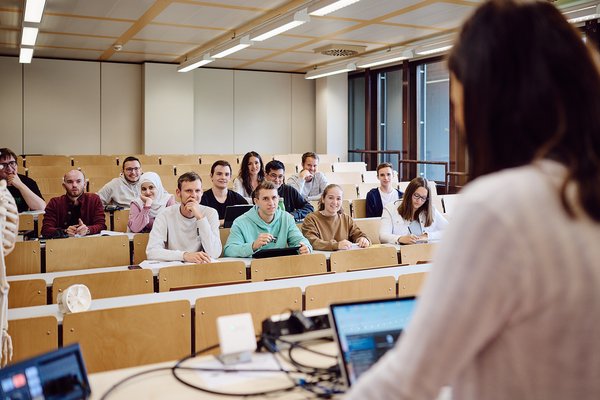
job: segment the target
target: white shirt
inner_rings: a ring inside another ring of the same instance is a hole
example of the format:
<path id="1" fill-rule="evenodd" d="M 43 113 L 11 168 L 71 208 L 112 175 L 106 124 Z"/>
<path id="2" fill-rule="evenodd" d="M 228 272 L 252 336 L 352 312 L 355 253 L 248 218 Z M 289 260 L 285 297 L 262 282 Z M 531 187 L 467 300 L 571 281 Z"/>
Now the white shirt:
<path id="1" fill-rule="evenodd" d="M 595 400 L 600 396 L 600 284 L 600 224 L 581 214 L 576 219 L 567 215 L 561 203 L 559 189 L 566 170 L 560 165 L 549 160 L 532 165 L 511 169 L 475 180 L 463 190 L 461 200 L 434 257 L 433 267 L 422 290 L 414 316 L 395 348 L 386 354 L 379 363 L 361 377 L 347 399 L 433 399 L 443 385 L 451 384 L 455 400 L 562 400 L 566 399 Z"/>
<path id="2" fill-rule="evenodd" d="M 409 228 L 412 222 L 411 220 L 404 220 L 399 214 L 397 209 L 401 202 L 399 201 L 384 206 L 380 226 L 379 235 L 381 243 L 397 243 L 399 237 L 411 234 Z M 425 217 L 423 213 L 419 214 L 419 221 L 422 233 L 427 233 L 428 239 L 437 240 L 441 238 L 443 230 L 448 223 L 441 213 L 434 207 L 432 207 L 433 215 L 433 221 L 431 225 L 427 227 L 425 225 Z M 410 201 L 410 199 L 405 200 Z"/>
<path id="3" fill-rule="evenodd" d="M 395 202 L 395 201 L 399 200 L 399 196 L 397 190 L 393 188 L 392 189 L 390 193 L 386 193 L 381 190 L 381 188 L 378 188 L 379 193 L 382 201 L 382 205 L 385 207 L 387 204 Z"/>
<path id="4" fill-rule="evenodd" d="M 203 251 L 213 258 L 220 257 L 222 246 L 219 233 L 219 222 L 217 210 L 201 205 L 199 206 L 205 217 L 197 221 L 195 217 L 187 218 L 181 214 L 179 203 L 167 208 L 157 216 L 150 234 L 146 252 L 148 259 L 166 261 L 183 261 L 183 253 Z"/>
<path id="5" fill-rule="evenodd" d="M 131 202 L 140 198 L 141 184 L 140 180 L 134 183 L 130 183 L 122 175 L 113 179 L 103 186 L 97 193 L 102 201 L 103 205 L 113 204 L 128 208 L 130 207 Z"/>

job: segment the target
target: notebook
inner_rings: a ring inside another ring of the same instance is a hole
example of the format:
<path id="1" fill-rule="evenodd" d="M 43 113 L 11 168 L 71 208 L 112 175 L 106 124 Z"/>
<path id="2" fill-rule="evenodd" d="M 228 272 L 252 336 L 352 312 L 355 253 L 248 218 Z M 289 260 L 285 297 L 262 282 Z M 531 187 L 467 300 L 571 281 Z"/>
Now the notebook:
<path id="1" fill-rule="evenodd" d="M 230 228 L 234 220 L 238 217 L 245 213 L 254 206 L 249 204 L 245 204 L 243 205 L 237 205 L 227 206 L 225 210 L 224 219 L 224 223 L 223 228 Z"/>
<path id="2" fill-rule="evenodd" d="M 0 369 L 0 399 L 64 399 L 68 400 L 87 399 L 91 393 L 86 371 L 79 344 L 74 344 Z"/>
<path id="3" fill-rule="evenodd" d="M 334 337 L 338 346 L 340 367 L 343 379 L 348 387 L 354 384 L 362 374 L 378 361 L 388 350 L 392 348 L 412 317 L 416 301 L 415 297 L 404 297 L 387 299 L 331 304 L 329 316 Z"/>

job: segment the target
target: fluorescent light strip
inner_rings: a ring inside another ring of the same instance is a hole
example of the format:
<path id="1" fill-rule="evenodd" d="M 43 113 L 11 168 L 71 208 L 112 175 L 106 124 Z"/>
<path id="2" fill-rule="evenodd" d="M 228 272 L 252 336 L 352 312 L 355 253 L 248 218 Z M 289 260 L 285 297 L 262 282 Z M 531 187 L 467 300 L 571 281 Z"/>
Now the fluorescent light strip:
<path id="1" fill-rule="evenodd" d="M 19 63 L 31 63 L 33 54 L 33 48 L 21 48 L 20 50 Z"/>
<path id="2" fill-rule="evenodd" d="M 351 63 L 344 66 L 327 68 L 320 71 L 316 70 L 310 71 L 306 73 L 305 79 L 315 79 L 319 78 L 338 74 L 352 71 L 356 70 L 356 64 Z"/>
<path id="3" fill-rule="evenodd" d="M 323 16 L 334 12 L 342 8 L 346 7 L 361 0 L 340 0 L 332 2 L 330 0 L 326 5 L 311 12 L 310 11 L 310 15 L 319 16 Z"/>
<path id="4" fill-rule="evenodd" d="M 574 24 L 591 20 L 600 18 L 600 14 L 592 14 L 590 15 L 585 16 L 569 19 L 567 20 L 569 23 Z"/>
<path id="5" fill-rule="evenodd" d="M 233 46 L 229 48 L 226 48 L 217 53 L 213 55 L 210 56 L 213 58 L 222 58 L 248 47 L 252 44 L 251 43 L 248 36 L 245 36 L 240 39 L 239 44 Z"/>
<path id="6" fill-rule="evenodd" d="M 263 41 L 277 35 L 292 29 L 307 22 L 305 21 L 291 21 L 291 22 L 257 36 L 252 38 L 253 41 Z"/>
<path id="7" fill-rule="evenodd" d="M 307 9 L 305 9 L 295 13 L 293 16 L 289 16 L 279 21 L 282 25 L 266 31 L 264 33 L 260 33 L 262 30 L 257 31 L 258 35 L 254 37 L 251 37 L 252 41 L 263 41 L 277 35 L 309 22 L 310 18 L 307 13 Z M 270 25 L 273 26 L 276 22 Z"/>
<path id="8" fill-rule="evenodd" d="M 46 0 L 27 0 L 26 3 L 25 8 L 24 21 L 27 22 L 40 23 L 41 21 L 44 8 Z"/>
<path id="9" fill-rule="evenodd" d="M 39 28 L 35 27 L 23 27 L 21 46 L 34 46 L 36 41 L 39 30 Z"/>
<path id="10" fill-rule="evenodd" d="M 198 61 L 186 66 L 185 63 L 180 65 L 180 66 L 177 71 L 180 72 L 187 72 L 197 68 L 208 64 L 214 61 L 214 59 L 209 57 L 208 55 L 205 55 L 204 58 Z"/>
<path id="11" fill-rule="evenodd" d="M 420 55 L 428 55 L 443 52 L 448 50 L 452 48 L 454 46 L 452 45 L 447 45 L 441 47 L 424 50 L 415 51 L 415 54 Z"/>
<path id="12" fill-rule="evenodd" d="M 590 6 L 586 7 L 569 11 L 563 12 L 563 14 L 567 14 L 579 12 L 584 11 L 590 9 L 596 8 L 595 4 Z"/>
<path id="13" fill-rule="evenodd" d="M 413 54 L 411 50 L 406 50 L 401 53 L 397 51 L 381 54 L 377 56 L 368 57 L 361 61 L 357 62 L 357 67 L 362 68 L 368 68 L 381 65 L 388 64 L 412 58 Z"/>

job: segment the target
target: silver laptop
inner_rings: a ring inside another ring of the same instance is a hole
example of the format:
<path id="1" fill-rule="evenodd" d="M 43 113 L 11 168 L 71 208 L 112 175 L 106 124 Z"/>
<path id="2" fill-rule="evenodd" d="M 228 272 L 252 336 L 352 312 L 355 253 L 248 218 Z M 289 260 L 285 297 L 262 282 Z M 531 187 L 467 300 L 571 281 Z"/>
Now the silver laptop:
<path id="1" fill-rule="evenodd" d="M 355 302 L 331 304 L 329 316 L 332 330 L 338 347 L 340 368 L 345 383 L 349 387 L 355 383 L 363 373 L 379 360 L 388 350 L 392 348 L 412 317 L 416 302 L 416 297 L 405 297 Z"/>

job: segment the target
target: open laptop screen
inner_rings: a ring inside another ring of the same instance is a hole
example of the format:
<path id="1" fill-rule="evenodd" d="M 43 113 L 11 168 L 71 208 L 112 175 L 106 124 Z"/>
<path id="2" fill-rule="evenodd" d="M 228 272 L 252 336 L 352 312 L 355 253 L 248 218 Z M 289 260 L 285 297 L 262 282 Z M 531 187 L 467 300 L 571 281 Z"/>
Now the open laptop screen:
<path id="1" fill-rule="evenodd" d="M 223 228 L 231 228 L 232 224 L 235 219 L 243 214 L 253 208 L 253 206 L 249 204 L 245 205 L 237 205 L 227 206 L 225 210 L 224 219 L 224 223 Z"/>
<path id="2" fill-rule="evenodd" d="M 407 325 L 412 316 L 416 302 L 414 297 L 388 299 L 336 304 L 330 306 L 330 321 L 337 342 L 340 355 L 341 370 L 346 383 L 350 387 L 368 369 L 379 360 L 382 355 L 393 347 L 398 338 Z"/>

